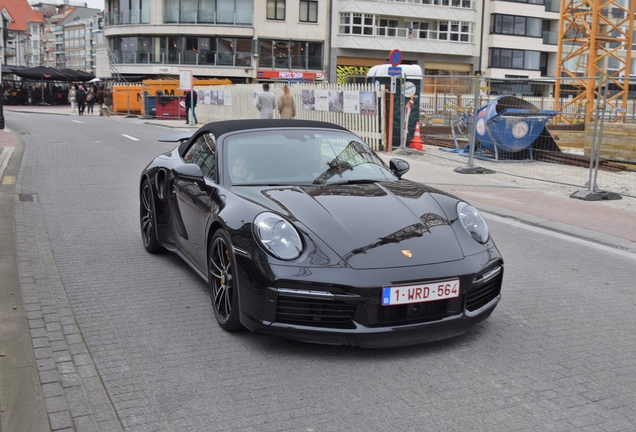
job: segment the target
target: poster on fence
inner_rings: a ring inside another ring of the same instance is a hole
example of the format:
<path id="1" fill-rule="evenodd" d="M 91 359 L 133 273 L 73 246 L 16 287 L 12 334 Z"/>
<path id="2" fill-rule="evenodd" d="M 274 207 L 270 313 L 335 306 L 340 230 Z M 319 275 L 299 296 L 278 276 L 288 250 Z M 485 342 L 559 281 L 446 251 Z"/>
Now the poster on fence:
<path id="1" fill-rule="evenodd" d="M 306 110 L 315 110 L 315 99 L 314 90 L 302 90 L 302 108 Z"/>
<path id="2" fill-rule="evenodd" d="M 232 106 L 232 101 L 231 92 L 229 91 L 224 91 L 223 94 L 223 101 L 224 101 L 223 105 L 226 106 Z"/>
<path id="3" fill-rule="evenodd" d="M 337 91 L 329 90 L 329 111 L 338 113 L 343 112 L 344 100 L 344 96 L 343 91 Z"/>
<path id="4" fill-rule="evenodd" d="M 329 111 L 329 91 L 325 90 L 315 90 L 315 110 L 322 111 Z"/>
<path id="5" fill-rule="evenodd" d="M 345 113 L 360 114 L 360 92 L 356 91 L 344 91 L 344 102 L 343 109 Z"/>
<path id="6" fill-rule="evenodd" d="M 308 110 L 339 112 L 368 115 L 377 115 L 378 111 L 376 92 L 372 91 L 363 91 L 359 92 L 355 91 L 302 90 L 302 108 Z"/>
<path id="7" fill-rule="evenodd" d="M 360 103 L 360 113 L 364 115 L 374 115 L 374 116 L 378 114 L 377 100 L 376 96 L 376 92 L 370 91 L 361 91 L 360 94 L 359 105 Z"/>

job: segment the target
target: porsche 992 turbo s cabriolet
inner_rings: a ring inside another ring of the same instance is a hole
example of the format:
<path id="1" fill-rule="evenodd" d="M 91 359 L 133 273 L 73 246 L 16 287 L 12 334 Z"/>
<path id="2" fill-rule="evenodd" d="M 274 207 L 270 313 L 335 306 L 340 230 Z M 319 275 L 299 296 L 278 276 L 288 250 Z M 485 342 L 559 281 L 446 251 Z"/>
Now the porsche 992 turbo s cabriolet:
<path id="1" fill-rule="evenodd" d="M 192 133 L 183 131 L 161 140 L 181 142 L 175 149 L 157 157 L 143 171 L 140 178 L 140 222 L 144 248 L 151 253 L 164 249 L 178 255 L 208 283 L 214 312 L 220 327 L 231 332 L 242 328 L 300 341 L 376 348 L 409 345 L 459 336 L 489 316 L 499 302 L 503 275 L 503 260 L 480 213 L 468 203 L 439 190 L 402 178 L 410 167 L 404 159 L 391 159 L 388 165 L 355 134 L 335 124 L 298 120 L 238 120 L 209 123 Z"/>

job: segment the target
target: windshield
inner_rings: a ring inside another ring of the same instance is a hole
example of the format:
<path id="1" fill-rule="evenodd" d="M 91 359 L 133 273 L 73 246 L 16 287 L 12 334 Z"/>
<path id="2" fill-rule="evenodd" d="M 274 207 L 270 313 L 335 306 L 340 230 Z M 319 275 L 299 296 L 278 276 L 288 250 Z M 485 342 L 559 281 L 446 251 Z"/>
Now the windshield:
<path id="1" fill-rule="evenodd" d="M 345 132 L 318 130 L 291 130 L 280 130 L 253 131 L 232 135 L 224 140 L 224 164 L 227 168 L 226 173 L 232 185 L 299 185 L 391 181 L 396 179 L 384 162 L 363 142 L 355 135 Z"/>

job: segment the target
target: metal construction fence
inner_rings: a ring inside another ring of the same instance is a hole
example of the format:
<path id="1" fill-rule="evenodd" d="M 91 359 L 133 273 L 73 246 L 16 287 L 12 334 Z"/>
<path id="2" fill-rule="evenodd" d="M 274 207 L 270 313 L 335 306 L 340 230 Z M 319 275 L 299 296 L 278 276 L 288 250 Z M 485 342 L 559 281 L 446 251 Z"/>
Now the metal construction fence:
<path id="1" fill-rule="evenodd" d="M 392 142 L 391 148 L 410 146 L 417 128 L 426 152 L 434 152 L 441 157 L 456 161 L 457 166 L 482 167 L 509 175 L 562 184 L 589 191 L 591 199 L 597 199 L 597 190 L 636 198 L 636 83 L 603 83 L 595 78 L 539 79 L 495 79 L 483 77 L 425 77 L 400 78 L 393 111 L 389 109 L 390 89 L 386 82 L 365 77 L 352 77 L 351 84 L 299 83 L 290 85 L 296 108 L 296 118 L 332 122 L 348 128 L 360 136 L 375 150 L 387 150 L 387 143 Z M 199 123 L 223 120 L 259 118 L 255 100 L 262 89 L 260 84 L 246 84 L 199 86 L 194 85 L 199 98 L 196 110 Z M 283 83 L 273 83 L 270 90 L 278 97 L 282 94 Z M 421 85 L 409 86 L 406 80 L 421 80 Z M 126 107 L 130 106 L 130 93 L 122 92 L 126 97 Z M 416 103 L 410 111 L 409 100 Z M 413 94 L 414 88 L 422 91 Z"/>
<path id="2" fill-rule="evenodd" d="M 460 77 L 448 77 L 449 83 L 440 88 L 463 90 L 457 93 L 442 92 L 420 94 L 420 109 L 421 139 L 427 151 L 439 151 L 440 156 L 457 162 L 457 166 L 480 167 L 515 176 L 569 185 L 587 192 L 576 197 L 589 200 L 621 198 L 617 195 L 636 197 L 636 92 L 629 92 L 629 82 L 624 83 L 625 93 L 621 95 L 615 84 L 605 85 L 597 80 L 584 78 L 555 80 L 499 79 L 472 77 Z M 581 82 L 592 85 L 583 89 Z"/>
<path id="3" fill-rule="evenodd" d="M 346 85 L 328 84 L 294 84 L 291 88 L 296 108 L 296 119 L 316 120 L 334 123 L 347 128 L 357 134 L 376 150 L 380 150 L 383 140 L 383 110 L 379 109 L 384 96 L 381 90 L 372 84 L 350 84 Z M 255 105 L 256 96 L 262 91 L 261 84 L 242 84 L 207 87 L 199 87 L 195 85 L 199 100 L 196 111 L 199 122 L 207 122 L 232 119 L 243 119 L 258 118 L 259 113 Z M 278 99 L 282 93 L 282 84 L 273 84 L 270 89 Z M 276 110 L 273 118 L 279 118 L 279 114 Z"/>

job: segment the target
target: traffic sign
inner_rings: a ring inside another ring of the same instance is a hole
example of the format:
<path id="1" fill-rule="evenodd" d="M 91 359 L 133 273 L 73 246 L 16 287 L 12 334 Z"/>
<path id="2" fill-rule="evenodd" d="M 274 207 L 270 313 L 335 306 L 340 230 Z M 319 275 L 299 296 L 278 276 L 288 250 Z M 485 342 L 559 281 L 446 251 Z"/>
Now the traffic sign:
<path id="1" fill-rule="evenodd" d="M 389 67 L 388 70 L 388 75 L 391 76 L 401 76 L 402 74 L 402 68 L 400 67 Z"/>
<path id="2" fill-rule="evenodd" d="M 392 66 L 396 67 L 397 66 L 401 64 L 402 60 L 402 54 L 400 50 L 396 49 L 395 49 L 390 52 L 389 56 L 389 60 Z"/>

